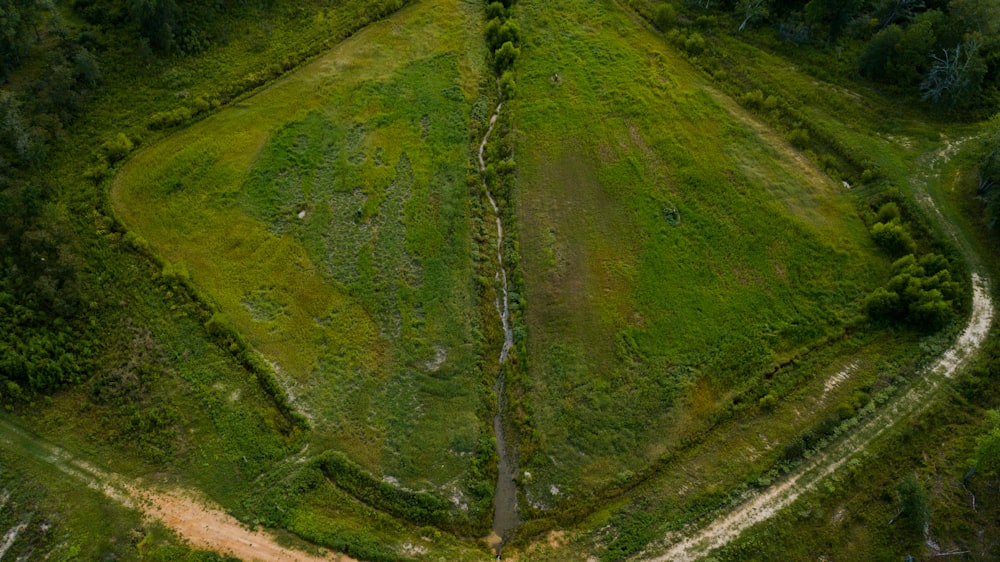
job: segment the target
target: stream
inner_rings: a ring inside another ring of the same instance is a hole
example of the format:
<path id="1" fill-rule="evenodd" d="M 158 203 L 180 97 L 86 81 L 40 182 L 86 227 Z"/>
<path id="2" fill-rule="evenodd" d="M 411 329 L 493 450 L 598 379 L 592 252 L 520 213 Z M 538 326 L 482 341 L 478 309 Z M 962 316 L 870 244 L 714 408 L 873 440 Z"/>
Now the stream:
<path id="1" fill-rule="evenodd" d="M 498 406 L 493 422 L 499 460 L 498 467 L 498 479 L 496 484 L 494 517 L 490 542 L 499 558 L 503 544 L 510 539 L 520 522 L 517 510 L 517 492 L 514 480 L 515 466 L 509 457 L 502 420 L 502 415 L 506 408 L 506 402 L 504 396 L 505 372 L 503 368 L 513 344 L 513 333 L 510 325 L 509 312 L 508 281 L 503 260 L 503 226 L 498 205 L 489 188 L 486 176 L 486 164 L 483 156 L 490 136 L 494 129 L 503 105 L 502 97 L 490 119 L 489 126 L 478 149 L 479 168 L 482 175 L 483 187 L 496 219 L 497 235 L 497 244 L 496 249 L 498 266 L 495 278 L 501 289 L 497 294 L 495 304 L 500 317 L 504 334 L 504 340 L 499 357 L 500 370 L 493 387 L 498 399 Z"/>

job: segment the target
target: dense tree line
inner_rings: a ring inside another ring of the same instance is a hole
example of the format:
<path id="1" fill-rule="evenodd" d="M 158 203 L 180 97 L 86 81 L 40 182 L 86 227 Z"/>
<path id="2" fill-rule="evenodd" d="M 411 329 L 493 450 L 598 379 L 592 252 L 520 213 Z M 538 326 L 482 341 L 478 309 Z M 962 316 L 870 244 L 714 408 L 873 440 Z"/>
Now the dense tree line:
<path id="1" fill-rule="evenodd" d="M 100 66 L 94 54 L 84 46 L 79 36 L 71 36 L 50 3 L 29 0 L 0 0 L 0 80 L 6 80 L 29 60 L 33 68 L 21 70 L 16 88 L 0 87 L 0 212 L 3 224 L 0 233 L 0 401 L 7 404 L 85 377 L 94 351 L 83 334 L 87 328 L 82 303 L 79 278 L 80 260 L 73 248 L 73 235 L 66 226 L 65 212 L 51 201 L 56 188 L 42 176 L 51 148 L 64 134 L 65 127 L 72 123 L 102 80 Z"/>
<path id="2" fill-rule="evenodd" d="M 857 53 L 856 71 L 862 77 L 920 98 L 936 107 L 965 109 L 984 106 L 995 107 L 1000 98 L 1000 0 L 722 0 L 718 3 L 687 0 L 698 9 L 719 9 L 733 12 L 740 32 L 754 25 L 773 25 L 782 39 L 797 44 L 805 44 Z M 664 3 L 656 14 L 663 14 L 663 27 L 673 20 L 674 6 Z"/>
<path id="3" fill-rule="evenodd" d="M 74 247 L 74 236 L 68 225 L 67 211 L 56 203 L 59 187 L 45 176 L 50 155 L 103 81 L 99 55 L 108 49 L 123 46 L 133 51 L 144 46 L 162 53 L 199 51 L 205 43 L 195 22 L 213 21 L 205 11 L 222 12 L 224 4 L 166 0 L 78 0 L 72 3 L 73 14 L 83 21 L 67 22 L 51 0 L 0 0 L 0 224 L 0 404 L 6 406 L 87 378 L 92 371 L 96 341 L 89 309 L 101 299 L 98 287 L 85 292 L 81 279 L 82 261 Z M 120 156 L 116 138 L 105 145 L 101 154 L 110 161 Z M 128 151 L 132 141 L 122 136 Z"/>

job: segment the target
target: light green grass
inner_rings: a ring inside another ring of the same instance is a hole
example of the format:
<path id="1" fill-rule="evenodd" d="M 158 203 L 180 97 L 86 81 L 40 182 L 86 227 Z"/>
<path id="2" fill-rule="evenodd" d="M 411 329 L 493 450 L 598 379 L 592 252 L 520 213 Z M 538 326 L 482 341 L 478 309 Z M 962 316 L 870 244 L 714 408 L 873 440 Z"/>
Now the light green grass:
<path id="1" fill-rule="evenodd" d="M 703 419 L 768 369 L 840 332 L 859 312 L 860 299 L 882 279 L 885 259 L 876 252 L 850 198 L 793 149 L 709 85 L 704 77 L 640 22 L 606 2 L 590 3 L 568 1 L 520 3 L 525 39 L 518 74 L 519 100 L 515 107 L 518 135 L 520 245 L 526 290 L 531 390 L 539 448 L 530 467 L 529 497 L 543 505 L 628 475 L 665 453 L 683 434 L 673 423 L 681 416 Z"/>
<path id="2" fill-rule="evenodd" d="M 395 476 L 409 486 L 454 486 L 466 469 L 479 434 L 475 297 L 464 171 L 467 165 L 469 109 L 477 95 L 481 61 L 477 45 L 480 15 L 475 6 L 444 0 L 411 6 L 389 20 L 368 27 L 312 63 L 251 98 L 195 124 L 136 155 L 117 178 L 112 197 L 120 217 L 168 261 L 185 265 L 193 280 L 279 370 L 279 378 L 316 427 L 315 444 L 340 448 L 370 469 Z"/>

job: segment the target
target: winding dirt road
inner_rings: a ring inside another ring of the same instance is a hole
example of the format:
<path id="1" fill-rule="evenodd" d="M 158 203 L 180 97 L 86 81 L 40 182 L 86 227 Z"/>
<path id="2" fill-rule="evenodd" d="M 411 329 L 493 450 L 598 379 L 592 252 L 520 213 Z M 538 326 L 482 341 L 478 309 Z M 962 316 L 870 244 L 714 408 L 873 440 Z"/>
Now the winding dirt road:
<path id="1" fill-rule="evenodd" d="M 945 379 L 950 378 L 980 349 L 989 331 L 993 317 L 993 303 L 990 295 L 988 279 L 974 273 L 972 314 L 966 327 L 959 339 L 936 361 L 922 372 L 919 380 L 903 395 L 860 424 L 851 436 L 834 444 L 821 454 L 815 456 L 781 482 L 754 496 L 733 511 L 727 513 L 694 534 L 668 546 L 665 553 L 654 557 L 648 551 L 639 557 L 656 562 L 680 562 L 697 560 L 734 539 L 745 530 L 768 519 L 792 503 L 803 493 L 809 491 L 898 422 L 922 411 Z M 662 548 L 669 538 L 653 549 Z"/>
<path id="2" fill-rule="evenodd" d="M 246 561 L 305 562 L 358 562 L 344 555 L 317 556 L 279 545 L 272 536 L 262 531 L 249 529 L 221 509 L 182 490 L 153 490 L 138 481 L 104 471 L 29 433 L 7 420 L 0 418 L 0 444 L 17 450 L 54 467 L 86 486 L 129 508 L 140 510 L 147 520 L 159 521 L 174 531 L 192 547 L 230 554 Z"/>

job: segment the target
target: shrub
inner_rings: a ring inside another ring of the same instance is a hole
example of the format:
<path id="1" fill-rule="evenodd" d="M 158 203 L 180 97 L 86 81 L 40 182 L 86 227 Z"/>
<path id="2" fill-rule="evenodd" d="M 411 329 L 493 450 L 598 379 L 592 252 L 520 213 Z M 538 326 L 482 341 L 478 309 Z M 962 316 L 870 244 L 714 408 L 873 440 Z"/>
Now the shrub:
<path id="1" fill-rule="evenodd" d="M 191 110 L 185 107 L 181 107 L 168 111 L 158 112 L 152 115 L 147 125 L 149 129 L 154 130 L 170 128 L 181 124 L 189 120 L 194 116 Z"/>
<path id="2" fill-rule="evenodd" d="M 684 45 L 685 50 L 692 54 L 700 54 L 704 50 L 706 42 L 703 36 L 696 32 L 693 33 L 685 40 Z"/>
<path id="3" fill-rule="evenodd" d="M 797 148 L 802 149 L 808 145 L 810 141 L 810 136 L 807 130 L 800 128 L 796 128 L 789 133 L 787 137 L 790 143 Z"/>
<path id="4" fill-rule="evenodd" d="M 915 252 L 916 248 L 916 244 L 906 227 L 901 224 L 897 221 L 887 223 L 879 222 L 874 225 L 871 230 L 871 234 L 875 242 L 886 250 L 892 255 L 897 256 L 903 256 Z"/>
<path id="5" fill-rule="evenodd" d="M 512 72 L 506 70 L 501 76 L 499 85 L 501 93 L 504 99 L 513 99 L 516 95 L 516 84 Z"/>
<path id="6" fill-rule="evenodd" d="M 761 409 L 768 412 L 772 411 L 777 404 L 778 403 L 778 399 L 773 393 L 769 393 L 760 399 L 759 404 Z"/>
<path id="7" fill-rule="evenodd" d="M 508 17 L 507 11 L 502 3 L 498 2 L 493 2 L 487 5 L 486 16 L 488 20 L 499 19 L 504 19 Z"/>
<path id="8" fill-rule="evenodd" d="M 512 42 L 506 41 L 494 54 L 494 62 L 497 72 L 501 73 L 513 67 L 514 63 L 519 55 L 520 54 L 520 50 L 514 46 Z"/>
<path id="9" fill-rule="evenodd" d="M 659 30 L 664 31 L 670 27 L 676 21 L 676 10 L 672 4 L 668 3 L 662 3 L 657 9 L 654 16 L 654 23 Z"/>
<path id="10" fill-rule="evenodd" d="M 190 279 L 190 276 L 186 267 L 182 264 L 173 264 L 167 263 L 162 269 L 161 276 L 165 282 L 173 285 L 189 283 Z"/>
<path id="11" fill-rule="evenodd" d="M 877 214 L 878 222 L 887 223 L 900 219 L 900 211 L 898 205 L 894 202 L 888 202 L 880 207 Z"/>
<path id="12" fill-rule="evenodd" d="M 101 152 L 107 158 L 108 163 L 113 164 L 123 159 L 134 149 L 134 145 L 130 139 L 123 133 L 118 133 L 115 137 L 104 142 L 101 146 Z"/>
<path id="13" fill-rule="evenodd" d="M 868 296 L 865 301 L 864 306 L 866 313 L 872 317 L 890 317 L 897 316 L 900 311 L 900 298 L 898 294 L 883 287 L 879 287 Z"/>
<path id="14" fill-rule="evenodd" d="M 748 107 L 759 107 L 763 105 L 764 101 L 764 93 L 758 89 L 743 94 L 740 98 L 742 104 Z"/>

